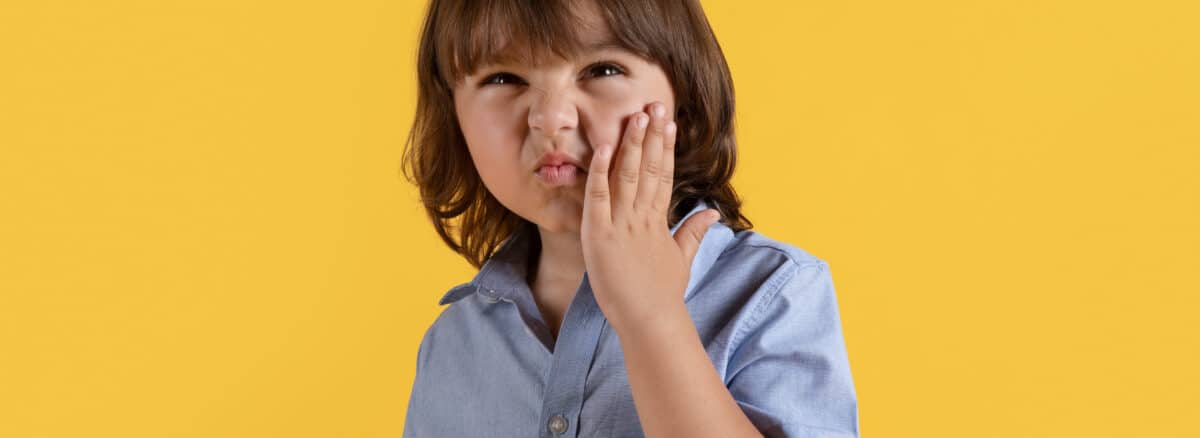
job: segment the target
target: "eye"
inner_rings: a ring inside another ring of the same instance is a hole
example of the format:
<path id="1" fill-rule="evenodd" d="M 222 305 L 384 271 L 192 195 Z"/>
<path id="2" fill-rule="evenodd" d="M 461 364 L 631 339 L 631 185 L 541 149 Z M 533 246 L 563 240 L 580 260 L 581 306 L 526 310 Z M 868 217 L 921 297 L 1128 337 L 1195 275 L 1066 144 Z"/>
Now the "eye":
<path id="1" fill-rule="evenodd" d="M 520 78 L 512 74 L 504 72 L 500 72 L 489 76 L 482 81 L 479 85 L 483 86 L 495 84 L 496 85 L 508 85 L 517 84 L 523 82 Z"/>
<path id="2" fill-rule="evenodd" d="M 602 63 L 591 66 L 587 71 L 590 73 L 601 73 L 596 76 L 601 77 L 611 76 L 625 74 L 625 71 L 617 65 L 610 63 Z"/>
<path id="3" fill-rule="evenodd" d="M 585 78 L 592 77 L 605 77 L 625 74 L 625 70 L 613 63 L 606 62 L 595 64 L 586 69 Z M 480 82 L 480 86 L 497 85 L 518 85 L 525 84 L 523 80 L 513 74 L 505 72 L 500 72 L 488 76 Z"/>

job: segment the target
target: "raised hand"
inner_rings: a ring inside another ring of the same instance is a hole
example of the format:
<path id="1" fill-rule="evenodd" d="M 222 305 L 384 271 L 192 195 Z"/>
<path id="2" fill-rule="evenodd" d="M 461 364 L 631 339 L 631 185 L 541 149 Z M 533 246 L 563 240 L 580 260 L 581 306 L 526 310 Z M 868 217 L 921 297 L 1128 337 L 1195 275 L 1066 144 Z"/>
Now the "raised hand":
<path id="1" fill-rule="evenodd" d="M 676 123 L 668 118 L 666 107 L 661 101 L 650 104 L 650 113 L 639 112 L 630 117 L 618 148 L 614 145 L 597 145 L 587 176 L 581 235 L 586 270 L 597 302 L 611 325 L 619 329 L 653 320 L 655 315 L 671 306 L 682 307 L 684 293 L 690 274 L 690 266 L 704 233 L 720 217 L 714 209 L 692 215 L 672 236 L 666 224 L 673 188 Z M 614 154 L 617 167 L 609 173 Z"/>

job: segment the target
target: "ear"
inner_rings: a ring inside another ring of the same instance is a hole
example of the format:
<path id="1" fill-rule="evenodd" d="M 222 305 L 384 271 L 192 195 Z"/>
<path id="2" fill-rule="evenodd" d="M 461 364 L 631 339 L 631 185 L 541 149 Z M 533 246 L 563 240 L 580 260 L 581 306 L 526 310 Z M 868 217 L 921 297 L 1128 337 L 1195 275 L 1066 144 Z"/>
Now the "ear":
<path id="1" fill-rule="evenodd" d="M 719 220 L 720 214 L 717 210 L 711 209 L 707 209 L 688 218 L 685 222 L 676 232 L 673 237 L 683 253 L 686 261 L 689 266 L 693 260 L 703 238 L 705 233 L 712 224 Z"/>

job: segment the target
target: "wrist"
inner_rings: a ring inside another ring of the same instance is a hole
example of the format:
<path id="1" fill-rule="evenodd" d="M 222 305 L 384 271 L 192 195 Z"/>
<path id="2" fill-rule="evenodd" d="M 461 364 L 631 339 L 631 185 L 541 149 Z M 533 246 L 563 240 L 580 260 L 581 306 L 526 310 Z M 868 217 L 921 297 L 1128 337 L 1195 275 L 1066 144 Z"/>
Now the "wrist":
<path id="1" fill-rule="evenodd" d="M 658 307 L 639 314 L 625 314 L 618 318 L 608 320 L 620 339 L 624 340 L 632 338 L 671 339 L 678 335 L 682 327 L 694 331 L 694 323 L 685 305 L 681 302 L 676 305 Z"/>

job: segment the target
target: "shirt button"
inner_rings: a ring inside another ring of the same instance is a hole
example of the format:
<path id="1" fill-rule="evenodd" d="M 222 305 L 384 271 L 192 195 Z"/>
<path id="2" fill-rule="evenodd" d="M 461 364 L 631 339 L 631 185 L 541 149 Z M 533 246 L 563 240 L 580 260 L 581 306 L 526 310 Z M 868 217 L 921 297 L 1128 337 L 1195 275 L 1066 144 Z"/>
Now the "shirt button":
<path id="1" fill-rule="evenodd" d="M 561 415 L 555 415 L 549 420 L 548 424 L 549 430 L 555 434 L 561 434 L 565 432 L 568 427 L 568 423 L 566 419 Z"/>

